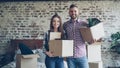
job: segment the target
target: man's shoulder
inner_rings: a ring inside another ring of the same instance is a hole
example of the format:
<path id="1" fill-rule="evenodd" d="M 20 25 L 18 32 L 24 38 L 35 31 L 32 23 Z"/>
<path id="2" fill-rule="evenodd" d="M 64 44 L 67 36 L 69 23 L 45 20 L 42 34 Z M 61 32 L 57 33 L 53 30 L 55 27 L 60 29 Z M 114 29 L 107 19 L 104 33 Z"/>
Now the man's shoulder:
<path id="1" fill-rule="evenodd" d="M 88 26 L 88 23 L 86 19 L 78 19 L 78 23 L 80 23 L 80 26 Z"/>
<path id="2" fill-rule="evenodd" d="M 81 23 L 87 23 L 87 20 L 85 19 L 78 19 L 78 22 Z"/>

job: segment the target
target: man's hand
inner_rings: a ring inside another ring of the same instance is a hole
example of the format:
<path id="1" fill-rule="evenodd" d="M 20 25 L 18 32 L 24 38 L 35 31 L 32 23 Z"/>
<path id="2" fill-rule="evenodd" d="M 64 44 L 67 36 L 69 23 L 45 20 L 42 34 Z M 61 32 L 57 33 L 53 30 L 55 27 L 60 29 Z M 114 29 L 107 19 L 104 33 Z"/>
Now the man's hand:
<path id="1" fill-rule="evenodd" d="M 101 42 L 102 40 L 102 38 L 98 39 L 99 40 L 94 39 L 95 42 Z"/>
<path id="2" fill-rule="evenodd" d="M 101 38 L 97 40 L 95 39 L 93 39 L 89 44 L 96 42 L 101 42 L 102 40 L 102 38 Z"/>

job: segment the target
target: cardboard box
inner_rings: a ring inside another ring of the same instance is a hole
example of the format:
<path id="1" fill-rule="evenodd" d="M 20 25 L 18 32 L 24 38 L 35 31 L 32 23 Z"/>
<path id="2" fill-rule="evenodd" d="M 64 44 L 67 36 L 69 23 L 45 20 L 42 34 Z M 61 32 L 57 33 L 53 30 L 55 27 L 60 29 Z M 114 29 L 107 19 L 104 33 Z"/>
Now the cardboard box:
<path id="1" fill-rule="evenodd" d="M 59 56 L 64 57 L 73 56 L 73 40 L 50 40 L 49 43 L 49 50 L 52 51 L 54 56 Z"/>
<path id="2" fill-rule="evenodd" d="M 89 68 L 103 68 L 102 61 L 98 61 L 96 62 L 89 62 Z"/>
<path id="3" fill-rule="evenodd" d="M 25 55 L 18 54 L 16 57 L 16 68 L 37 68 L 37 59 L 39 56 L 37 54 Z"/>
<path id="4" fill-rule="evenodd" d="M 50 40 L 61 39 L 61 32 L 50 32 Z"/>
<path id="5" fill-rule="evenodd" d="M 104 32 L 103 23 L 100 23 L 96 25 L 89 28 L 88 27 L 84 27 L 80 28 L 80 31 L 82 36 L 85 41 L 91 43 L 91 41 L 95 39 L 98 40 L 103 37 L 104 37 L 105 33 Z"/>
<path id="6" fill-rule="evenodd" d="M 98 43 L 97 41 L 96 43 L 89 45 L 87 45 L 87 52 L 88 62 L 90 62 L 101 61 L 102 60 L 101 55 L 101 43 L 100 42 Z"/>

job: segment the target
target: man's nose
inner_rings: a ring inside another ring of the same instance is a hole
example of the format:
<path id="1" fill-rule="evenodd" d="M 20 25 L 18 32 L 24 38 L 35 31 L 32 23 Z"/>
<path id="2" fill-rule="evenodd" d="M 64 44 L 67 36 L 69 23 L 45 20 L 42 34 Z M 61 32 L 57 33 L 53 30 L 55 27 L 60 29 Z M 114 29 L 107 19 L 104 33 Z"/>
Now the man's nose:
<path id="1" fill-rule="evenodd" d="M 72 12 L 71 14 L 74 15 L 76 13 Z"/>

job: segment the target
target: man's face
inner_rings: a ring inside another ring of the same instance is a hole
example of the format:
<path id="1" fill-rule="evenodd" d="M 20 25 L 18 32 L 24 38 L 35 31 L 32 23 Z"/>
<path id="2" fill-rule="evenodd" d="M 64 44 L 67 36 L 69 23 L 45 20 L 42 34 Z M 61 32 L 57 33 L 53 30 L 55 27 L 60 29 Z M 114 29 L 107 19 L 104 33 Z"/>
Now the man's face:
<path id="1" fill-rule="evenodd" d="M 76 19 L 78 16 L 78 8 L 76 7 L 71 8 L 69 10 L 69 14 L 72 19 Z"/>

